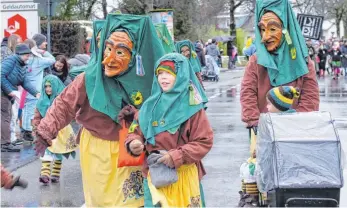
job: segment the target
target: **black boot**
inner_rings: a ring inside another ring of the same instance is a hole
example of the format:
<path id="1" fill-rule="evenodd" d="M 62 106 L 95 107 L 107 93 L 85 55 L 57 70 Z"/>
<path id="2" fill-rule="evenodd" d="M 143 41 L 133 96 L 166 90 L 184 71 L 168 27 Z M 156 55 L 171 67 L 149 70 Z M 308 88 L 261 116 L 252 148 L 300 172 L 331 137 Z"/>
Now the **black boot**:
<path id="1" fill-rule="evenodd" d="M 14 144 L 8 143 L 6 144 L 1 144 L 1 152 L 19 152 L 22 150 L 18 147 L 13 145 Z"/>
<path id="2" fill-rule="evenodd" d="M 238 202 L 238 207 L 259 207 L 259 198 L 257 196 L 244 193 L 241 191 L 239 191 L 240 197 L 239 204 Z"/>
<path id="3" fill-rule="evenodd" d="M 23 134 L 22 138 L 26 141 L 33 142 L 34 140 L 34 138 L 31 131 L 25 131 L 25 130 L 21 133 Z"/>

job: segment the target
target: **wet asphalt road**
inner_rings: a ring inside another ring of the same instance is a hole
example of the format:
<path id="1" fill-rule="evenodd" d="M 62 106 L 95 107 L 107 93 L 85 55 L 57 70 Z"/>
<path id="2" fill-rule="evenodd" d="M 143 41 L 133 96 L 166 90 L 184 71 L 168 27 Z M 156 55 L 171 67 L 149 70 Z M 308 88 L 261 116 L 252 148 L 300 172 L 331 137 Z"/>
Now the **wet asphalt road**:
<path id="1" fill-rule="evenodd" d="M 241 164 L 248 158 L 248 133 L 241 121 L 240 100 L 240 82 L 243 74 L 243 70 L 222 72 L 218 83 L 214 82 L 205 82 L 205 86 L 209 101 L 207 113 L 211 124 L 214 130 L 214 144 L 213 148 L 204 160 L 204 163 L 207 174 L 202 181 L 204 188 L 207 206 L 212 207 L 227 207 L 236 206 L 239 198 L 238 191 L 240 189 L 239 168 Z M 30 182 L 27 190 L 15 189 L 12 192 L 1 189 L 1 206 L 32 207 L 44 206 L 65 207 L 69 207 L 82 206 L 84 202 L 82 189 L 81 176 L 79 164 L 79 156 L 74 160 L 65 160 L 63 164 L 62 175 L 60 184 L 52 184 L 48 186 L 43 186 L 37 181 L 40 174 L 40 160 L 35 160 L 30 144 L 27 144 L 25 150 L 20 153 L 2 153 L 1 160 L 4 166 L 15 171 Z M 347 151 L 347 79 L 341 78 L 337 81 L 331 80 L 331 77 L 319 80 L 321 100 L 320 109 L 324 111 L 330 111 L 335 119 L 338 127 L 339 134 L 343 144 L 343 148 Z M 347 206 L 347 198 L 342 196 L 347 196 L 347 188 L 343 188 L 341 194 L 340 206 Z M 344 171 L 345 178 L 347 178 L 347 171 Z"/>

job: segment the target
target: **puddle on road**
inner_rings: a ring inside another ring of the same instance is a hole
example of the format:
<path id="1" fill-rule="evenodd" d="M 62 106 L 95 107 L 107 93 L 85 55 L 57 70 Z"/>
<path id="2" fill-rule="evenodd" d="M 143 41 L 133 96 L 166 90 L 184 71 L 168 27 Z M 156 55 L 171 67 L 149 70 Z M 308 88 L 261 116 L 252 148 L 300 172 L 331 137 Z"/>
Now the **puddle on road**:
<path id="1" fill-rule="evenodd" d="M 347 97 L 347 79 L 346 81 L 345 77 L 340 77 L 339 79 L 335 80 L 329 77 L 328 77 L 323 80 L 321 79 L 318 80 L 319 86 L 320 97 Z"/>
<path id="2" fill-rule="evenodd" d="M 21 151 L 17 153 L 15 152 L 2 152 L 1 157 L 1 163 L 6 167 L 12 167 L 22 163 L 27 160 L 31 160 L 33 156 L 34 158 L 35 156 L 35 152 L 32 144 L 31 143 L 27 143 L 25 142 L 22 146 Z"/>

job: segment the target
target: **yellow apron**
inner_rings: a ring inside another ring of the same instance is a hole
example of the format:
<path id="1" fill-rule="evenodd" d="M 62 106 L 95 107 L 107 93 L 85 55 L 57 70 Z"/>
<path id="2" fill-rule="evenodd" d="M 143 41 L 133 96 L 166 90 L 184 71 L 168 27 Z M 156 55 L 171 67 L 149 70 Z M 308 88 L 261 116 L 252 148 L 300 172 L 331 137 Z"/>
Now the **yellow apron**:
<path id="1" fill-rule="evenodd" d="M 77 146 L 74 132 L 71 125 L 67 125 L 66 127 L 59 131 L 59 132 L 56 139 L 52 140 L 52 146 L 51 146 L 47 148 L 50 152 L 58 154 L 63 154 L 72 152 L 76 150 L 77 148 Z"/>
<path id="2" fill-rule="evenodd" d="M 144 206 L 144 202 L 143 195 L 144 197 L 142 178 L 141 166 L 117 168 L 118 161 L 119 143 L 118 141 L 110 141 L 101 139 L 94 136 L 87 130 L 83 129 L 81 133 L 80 146 L 80 161 L 81 165 L 83 186 L 86 206 L 89 207 L 137 207 Z"/>
<path id="3" fill-rule="evenodd" d="M 148 180 L 148 186 L 152 196 L 152 200 L 154 205 L 160 203 L 162 207 L 202 207 L 202 202 L 201 202 L 199 181 L 198 174 L 198 170 L 195 164 L 191 164 L 189 165 L 184 165 L 180 167 L 177 171 L 178 175 L 178 181 L 175 183 L 168 186 L 157 189 L 151 182 L 150 173 L 149 173 L 147 178 Z"/>

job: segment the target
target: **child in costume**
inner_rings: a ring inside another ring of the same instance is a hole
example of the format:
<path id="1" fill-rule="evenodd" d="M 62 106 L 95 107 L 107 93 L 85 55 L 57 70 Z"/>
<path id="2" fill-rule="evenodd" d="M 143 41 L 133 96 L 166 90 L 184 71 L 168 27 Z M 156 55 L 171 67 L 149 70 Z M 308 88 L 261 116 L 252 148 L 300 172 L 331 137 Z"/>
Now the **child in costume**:
<path id="1" fill-rule="evenodd" d="M 201 67 L 200 62 L 195 51 L 195 47 L 194 46 L 190 40 L 182 40 L 184 41 L 180 41 L 175 44 L 176 50 L 176 52 L 180 53 L 187 58 L 188 58 L 197 77 L 202 87 L 204 88 L 202 80 L 201 71 Z"/>
<path id="2" fill-rule="evenodd" d="M 141 172 L 141 166 L 132 166 L 118 167 L 119 154 L 120 140 L 122 126 L 118 119 L 118 115 L 125 107 L 132 106 L 138 110 L 150 95 L 154 76 L 154 65 L 164 54 L 164 50 L 158 38 L 151 18 L 147 16 L 119 14 L 108 14 L 100 36 L 100 46 L 95 64 L 89 65 L 84 72 L 77 76 L 71 84 L 56 98 L 37 128 L 37 139 L 35 143 L 35 149 L 37 153 L 42 154 L 48 146 L 52 145 L 52 139 L 56 138 L 58 132 L 74 119 L 82 126 L 79 132 L 77 140 L 79 144 L 81 169 L 85 203 L 87 207 L 140 207 L 144 205 L 142 177 Z"/>
<path id="3" fill-rule="evenodd" d="M 75 136 L 71 125 L 69 123 L 66 127 L 60 130 L 55 140 L 53 140 L 52 145 L 46 149 L 45 153 L 43 157 L 41 157 L 42 162 L 41 173 L 39 180 L 44 184 L 48 184 L 51 179 L 51 183 L 58 183 L 59 181 L 62 164 L 63 156 L 68 159 L 70 155 L 74 158 L 76 153 L 77 145 L 75 140 Z M 37 104 L 33 124 L 35 129 L 39 125 L 40 121 L 46 116 L 46 112 L 53 103 L 56 97 L 64 90 L 65 86 L 63 82 L 57 77 L 53 75 L 48 75 L 43 80 L 41 96 Z M 51 170 L 51 164 L 53 162 L 52 172 Z"/>
<path id="4" fill-rule="evenodd" d="M 241 198 L 240 203 L 239 201 L 239 206 L 243 207 L 247 202 L 254 206 L 258 206 L 259 195 L 259 191 L 257 187 L 256 180 L 256 148 L 255 150 L 256 142 L 256 136 L 252 131 L 251 140 L 251 157 L 247 161 L 247 162 L 242 164 L 240 168 L 240 176 L 242 180 L 242 192 L 240 192 Z M 299 90 L 291 86 L 279 86 L 281 87 L 276 87 L 270 90 L 267 94 L 267 108 L 269 113 L 291 113 L 296 111 L 292 108 L 293 102 L 294 104 L 294 99 L 298 99 L 300 94 Z M 263 199 L 264 201 L 266 195 L 264 193 Z M 246 200 L 246 198 L 250 198 L 250 200 Z"/>
<path id="5" fill-rule="evenodd" d="M 205 174 L 201 161 L 212 147 L 213 141 L 213 132 L 204 109 L 204 104 L 207 103 L 207 98 L 188 60 L 180 54 L 176 53 L 172 53 L 164 56 L 157 62 L 155 69 L 156 77 L 153 82 L 152 90 L 152 94 L 143 105 L 129 129 L 129 134 L 126 142 L 126 146 L 130 154 L 137 156 L 141 154 L 145 148 L 147 161 L 144 165 L 143 169 L 145 198 L 145 207 L 152 207 L 159 204 L 163 207 L 200 207 L 204 206 L 204 198 L 201 185 L 199 182 Z M 164 167 L 173 168 L 177 171 L 178 179 L 177 181 L 159 188 L 151 182 L 155 180 L 156 175 L 151 175 L 151 155 L 157 153 L 158 150 L 161 154 L 153 162 L 157 164 L 164 164 Z"/>

